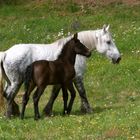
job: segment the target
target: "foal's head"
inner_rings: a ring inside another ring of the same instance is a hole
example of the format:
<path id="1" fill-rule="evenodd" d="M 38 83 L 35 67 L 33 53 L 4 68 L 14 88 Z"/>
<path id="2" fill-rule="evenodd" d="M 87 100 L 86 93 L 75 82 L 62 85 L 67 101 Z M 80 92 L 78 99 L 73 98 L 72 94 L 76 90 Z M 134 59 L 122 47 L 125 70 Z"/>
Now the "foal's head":
<path id="1" fill-rule="evenodd" d="M 73 38 L 71 38 L 68 42 L 67 40 L 67 44 L 66 42 L 59 56 L 57 57 L 60 58 L 68 57 L 68 58 L 73 56 L 74 58 L 76 54 L 78 54 L 88 57 L 91 55 L 91 51 L 89 51 L 89 49 L 82 44 L 78 38 L 78 34 L 76 34 L 78 33 L 74 34 Z"/>
<path id="2" fill-rule="evenodd" d="M 76 54 L 78 54 L 88 57 L 92 54 L 91 53 L 87 47 L 82 44 L 78 38 L 78 34 L 76 34 L 78 33 L 74 34 L 74 36 L 69 42 L 71 46 L 74 50 Z"/>

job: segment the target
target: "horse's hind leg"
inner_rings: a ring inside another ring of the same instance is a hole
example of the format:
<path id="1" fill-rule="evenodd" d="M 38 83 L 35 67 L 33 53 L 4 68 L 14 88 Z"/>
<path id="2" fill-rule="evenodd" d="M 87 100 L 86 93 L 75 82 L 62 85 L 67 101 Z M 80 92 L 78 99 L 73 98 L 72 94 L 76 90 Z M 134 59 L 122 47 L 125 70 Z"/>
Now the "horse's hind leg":
<path id="1" fill-rule="evenodd" d="M 24 95 L 23 96 L 22 107 L 20 117 L 22 120 L 24 117 L 25 109 L 29 99 L 29 97 L 31 93 L 35 87 L 35 86 L 32 82 L 30 86 L 28 90 L 27 88 L 26 91 Z"/>
<path id="2" fill-rule="evenodd" d="M 74 83 L 78 91 L 81 98 L 81 111 L 84 113 L 92 113 L 92 108 L 91 108 L 87 98 L 84 86 L 83 79 L 83 78 L 79 76 L 80 77 L 76 77 Z"/>
<path id="3" fill-rule="evenodd" d="M 61 86 L 59 85 L 55 85 L 55 87 L 54 85 L 51 93 L 51 96 L 48 103 L 47 104 L 43 110 L 44 114 L 47 116 L 51 116 L 52 112 L 53 104 L 58 95 L 61 88 Z"/>
<path id="4" fill-rule="evenodd" d="M 71 114 L 70 113 L 72 109 L 73 104 L 76 94 L 76 92 L 73 86 L 73 83 L 71 82 L 68 87 L 69 90 L 71 94 L 71 98 L 69 104 L 67 108 L 67 114 Z"/>
<path id="5" fill-rule="evenodd" d="M 38 120 L 40 117 L 38 105 L 39 100 L 45 89 L 45 87 L 39 87 L 41 88 L 37 88 L 33 96 L 34 108 L 35 117 L 33 118 L 36 120 Z"/>
<path id="6" fill-rule="evenodd" d="M 8 105 L 7 110 L 6 116 L 7 116 L 8 118 L 12 115 L 16 116 L 15 115 L 19 116 L 20 113 L 18 105 L 15 103 L 14 99 L 16 95 L 16 94 L 19 89 L 21 85 L 21 82 L 20 84 L 12 83 L 10 86 L 8 83 L 4 91 L 4 96 L 7 100 Z"/>

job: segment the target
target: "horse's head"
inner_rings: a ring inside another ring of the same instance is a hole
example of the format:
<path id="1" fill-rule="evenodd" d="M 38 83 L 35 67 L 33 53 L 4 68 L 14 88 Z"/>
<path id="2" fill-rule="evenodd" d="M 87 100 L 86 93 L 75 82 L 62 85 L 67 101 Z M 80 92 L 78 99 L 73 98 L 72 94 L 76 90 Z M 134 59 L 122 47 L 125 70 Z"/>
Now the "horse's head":
<path id="1" fill-rule="evenodd" d="M 109 31 L 109 25 L 107 26 L 104 25 L 102 30 L 99 31 L 101 32 L 97 32 L 96 35 L 96 48 L 98 52 L 104 54 L 109 58 L 111 59 L 114 64 L 119 63 L 121 59 L 121 56 L 113 40 L 110 32 Z"/>
<path id="2" fill-rule="evenodd" d="M 88 57 L 91 56 L 91 51 L 89 51 L 89 50 L 86 46 L 82 44 L 78 38 L 78 34 L 76 34 L 78 33 L 74 34 L 74 36 L 72 40 L 74 41 L 74 49 L 77 55 L 78 54 Z"/>

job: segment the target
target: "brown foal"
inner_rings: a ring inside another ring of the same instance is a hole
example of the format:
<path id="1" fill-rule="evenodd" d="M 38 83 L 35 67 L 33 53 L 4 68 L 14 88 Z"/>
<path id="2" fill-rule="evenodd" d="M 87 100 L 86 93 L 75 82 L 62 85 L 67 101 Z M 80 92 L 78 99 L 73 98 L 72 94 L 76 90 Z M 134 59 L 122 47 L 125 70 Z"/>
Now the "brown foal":
<path id="1" fill-rule="evenodd" d="M 78 35 L 77 32 L 71 40 L 70 40 L 64 45 L 62 50 L 60 54 L 57 59 L 58 60 L 52 61 L 43 60 L 37 61 L 28 66 L 25 75 L 25 93 L 23 97 L 23 100 L 21 114 L 21 119 L 23 119 L 26 106 L 29 99 L 30 94 L 35 87 L 37 87 L 37 88 L 33 96 L 34 107 L 35 119 L 36 120 L 40 118 L 39 110 L 38 105 L 39 100 L 45 89 L 47 85 L 51 85 L 60 84 L 63 92 L 64 108 L 64 115 L 65 113 L 69 114 L 71 111 L 75 96 L 75 90 L 73 86 L 72 81 L 75 75 L 75 71 L 74 67 L 76 56 L 76 54 L 80 54 L 85 56 L 88 57 L 92 54 L 91 53 L 88 49 L 88 48 L 83 45 L 78 39 Z M 71 98 L 68 106 L 67 108 L 67 103 L 68 97 L 67 88 L 70 92 L 71 94 Z"/>

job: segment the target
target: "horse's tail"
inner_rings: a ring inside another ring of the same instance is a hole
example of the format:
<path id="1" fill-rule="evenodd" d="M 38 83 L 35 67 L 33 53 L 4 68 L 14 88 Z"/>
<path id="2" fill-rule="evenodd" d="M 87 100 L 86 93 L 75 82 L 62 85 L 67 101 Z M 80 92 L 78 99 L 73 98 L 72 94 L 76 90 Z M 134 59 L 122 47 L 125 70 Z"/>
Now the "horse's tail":
<path id="1" fill-rule="evenodd" d="M 29 89 L 30 83 L 32 80 L 33 66 L 31 65 L 33 64 L 29 65 L 26 69 L 25 73 L 24 82 L 25 91 L 27 91 Z"/>
<path id="2" fill-rule="evenodd" d="M 0 52 L 0 110 L 2 110 L 4 106 L 4 102 L 3 89 L 3 76 L 4 70 L 3 65 L 3 61 L 5 57 L 5 53 L 4 52 Z"/>

